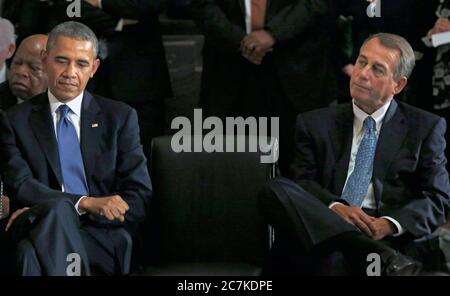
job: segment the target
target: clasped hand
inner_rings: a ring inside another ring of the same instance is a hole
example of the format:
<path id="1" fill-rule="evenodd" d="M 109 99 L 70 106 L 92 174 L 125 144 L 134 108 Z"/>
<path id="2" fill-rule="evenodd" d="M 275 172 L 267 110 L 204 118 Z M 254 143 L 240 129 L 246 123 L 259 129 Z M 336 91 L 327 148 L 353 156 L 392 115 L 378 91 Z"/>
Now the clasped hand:
<path id="1" fill-rule="evenodd" d="M 86 212 L 93 216 L 98 216 L 103 217 L 111 221 L 116 220 L 123 222 L 125 221 L 125 214 L 129 209 L 129 205 L 123 200 L 121 196 L 117 195 L 102 197 L 86 197 L 82 198 L 79 204 L 79 212 Z M 25 207 L 15 211 L 11 216 L 8 221 L 5 231 L 8 231 L 15 219 L 21 215 L 21 214 L 30 209 L 29 207 Z"/>
<path id="2" fill-rule="evenodd" d="M 354 206 L 349 206 L 342 204 L 337 204 L 332 207 L 332 211 L 333 210 L 347 222 L 353 225 L 368 236 L 375 240 L 380 240 L 387 236 L 391 235 L 395 233 L 395 225 L 386 218 L 378 218 L 370 216 L 364 212 L 361 208 Z"/>
<path id="3" fill-rule="evenodd" d="M 85 197 L 80 201 L 79 206 L 80 211 L 85 211 L 92 215 L 97 216 L 104 217 L 110 221 L 117 220 L 121 222 L 125 222 L 125 214 L 129 209 L 129 205 L 123 200 L 121 196 L 117 195 L 105 197 Z"/>
<path id="4" fill-rule="evenodd" d="M 252 63 L 256 65 L 260 65 L 265 55 L 269 52 L 273 51 L 273 45 L 275 44 L 275 40 L 271 33 L 265 30 L 257 30 L 259 31 L 254 31 L 242 39 L 240 46 L 240 50 L 243 57 L 244 57 Z"/>

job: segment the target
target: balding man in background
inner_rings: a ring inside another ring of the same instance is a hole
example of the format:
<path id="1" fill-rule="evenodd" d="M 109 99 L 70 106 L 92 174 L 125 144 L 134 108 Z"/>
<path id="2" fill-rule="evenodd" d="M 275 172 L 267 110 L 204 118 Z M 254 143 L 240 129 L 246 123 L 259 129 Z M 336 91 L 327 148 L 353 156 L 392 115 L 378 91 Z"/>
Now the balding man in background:
<path id="1" fill-rule="evenodd" d="M 0 108 L 4 110 L 18 103 L 20 103 L 33 97 L 43 92 L 47 89 L 48 82 L 46 73 L 43 70 L 43 62 L 41 52 L 45 49 L 47 41 L 47 35 L 37 34 L 28 37 L 21 42 L 14 57 L 13 57 L 8 75 L 8 80 L 0 85 Z"/>
<path id="2" fill-rule="evenodd" d="M 12 57 L 14 53 L 16 48 L 15 43 L 15 39 L 14 28 L 10 21 L 6 19 L 0 17 L 0 84 L 6 80 L 6 61 Z"/>

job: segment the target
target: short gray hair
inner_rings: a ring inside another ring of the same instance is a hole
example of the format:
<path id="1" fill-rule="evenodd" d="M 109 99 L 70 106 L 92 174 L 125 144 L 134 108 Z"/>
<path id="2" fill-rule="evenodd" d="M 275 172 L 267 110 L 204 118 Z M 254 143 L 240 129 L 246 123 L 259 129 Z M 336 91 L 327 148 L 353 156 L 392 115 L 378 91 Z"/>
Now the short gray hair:
<path id="1" fill-rule="evenodd" d="M 0 49 L 4 49 L 5 48 L 11 44 L 15 44 L 16 37 L 14 27 L 11 22 L 7 19 L 3 18 L 0 17 Z"/>
<path id="2" fill-rule="evenodd" d="M 73 21 L 70 21 L 59 24 L 53 28 L 49 34 L 48 38 L 47 47 L 46 47 L 48 52 L 55 44 L 58 37 L 62 36 L 77 40 L 84 41 L 88 41 L 92 43 L 95 56 L 97 58 L 98 50 L 98 40 L 94 32 L 90 28 L 83 24 L 78 22 Z"/>
<path id="3" fill-rule="evenodd" d="M 414 52 L 411 46 L 406 39 L 398 35 L 387 33 L 377 33 L 367 38 L 364 42 L 361 48 L 365 46 L 367 42 L 375 38 L 379 40 L 380 44 L 388 48 L 397 50 L 400 54 L 400 59 L 394 72 L 394 79 L 397 80 L 404 76 L 404 77 L 409 78 L 415 66 L 415 57 Z"/>

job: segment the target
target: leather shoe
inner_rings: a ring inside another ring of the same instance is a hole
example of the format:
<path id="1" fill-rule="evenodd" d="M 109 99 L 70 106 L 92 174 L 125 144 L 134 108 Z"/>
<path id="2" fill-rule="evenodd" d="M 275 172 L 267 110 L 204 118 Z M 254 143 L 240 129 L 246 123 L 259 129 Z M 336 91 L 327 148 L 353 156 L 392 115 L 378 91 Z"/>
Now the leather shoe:
<path id="1" fill-rule="evenodd" d="M 389 276 L 412 276 L 419 275 L 422 269 L 422 265 L 421 263 L 410 258 L 404 255 L 397 251 L 393 252 L 382 254 L 381 256 L 384 268 L 382 268 L 384 275 Z"/>

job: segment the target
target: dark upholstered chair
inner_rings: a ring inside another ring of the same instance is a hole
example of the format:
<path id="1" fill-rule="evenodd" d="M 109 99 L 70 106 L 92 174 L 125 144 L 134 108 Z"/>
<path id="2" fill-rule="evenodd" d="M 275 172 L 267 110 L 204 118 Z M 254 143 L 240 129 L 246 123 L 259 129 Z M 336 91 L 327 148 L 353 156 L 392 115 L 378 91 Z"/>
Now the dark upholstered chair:
<path id="1" fill-rule="evenodd" d="M 161 137 L 153 139 L 151 163 L 151 174 L 154 191 L 150 214 L 151 226 L 146 230 L 149 235 L 145 248 L 150 262 L 144 270 L 144 275 L 258 275 L 269 249 L 271 240 L 269 227 L 265 222 L 258 206 L 258 194 L 268 179 L 274 175 L 274 164 L 261 163 L 261 152 L 187 152 L 175 153 L 171 147 L 171 137 Z M 250 138 L 241 136 L 227 136 L 224 140 L 224 146 L 232 140 L 237 141 L 245 140 L 247 144 Z M 201 136 L 196 139 L 192 138 L 192 147 L 195 140 L 201 140 Z"/>

